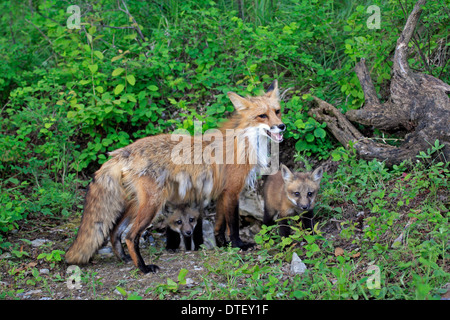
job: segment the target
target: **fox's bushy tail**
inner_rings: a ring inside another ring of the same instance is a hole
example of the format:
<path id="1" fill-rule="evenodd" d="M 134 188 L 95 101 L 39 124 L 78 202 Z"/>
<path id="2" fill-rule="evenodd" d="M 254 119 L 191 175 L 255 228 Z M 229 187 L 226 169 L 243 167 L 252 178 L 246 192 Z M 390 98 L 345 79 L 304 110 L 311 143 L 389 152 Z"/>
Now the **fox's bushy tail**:
<path id="1" fill-rule="evenodd" d="M 66 253 L 65 257 L 68 264 L 82 264 L 87 263 L 94 254 L 101 246 L 116 222 L 124 212 L 126 197 L 125 191 L 121 182 L 122 172 L 121 167 L 117 161 L 113 158 L 107 162 L 96 172 L 94 180 L 90 184 L 85 198 L 84 211 L 80 227 L 78 231 L 76 239 Z"/>

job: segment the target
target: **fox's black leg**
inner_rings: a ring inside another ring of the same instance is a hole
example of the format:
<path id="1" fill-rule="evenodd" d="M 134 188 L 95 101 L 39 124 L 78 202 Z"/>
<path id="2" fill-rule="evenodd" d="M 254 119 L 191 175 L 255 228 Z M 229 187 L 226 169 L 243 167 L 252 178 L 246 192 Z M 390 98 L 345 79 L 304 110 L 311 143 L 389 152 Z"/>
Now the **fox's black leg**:
<path id="1" fill-rule="evenodd" d="M 313 210 L 311 210 L 303 214 L 302 219 L 303 227 L 306 229 L 310 229 L 312 232 L 314 229 L 314 214 Z"/>
<path id="2" fill-rule="evenodd" d="M 194 229 L 193 238 L 194 246 L 194 250 L 199 250 L 201 245 L 203 244 L 203 235 L 202 218 L 198 218 L 196 225 Z"/>
<path id="3" fill-rule="evenodd" d="M 166 249 L 169 251 L 175 251 L 179 248 L 181 239 L 180 236 L 180 234 L 178 232 L 174 231 L 168 227 L 167 226 L 166 233 Z"/>
<path id="4" fill-rule="evenodd" d="M 128 262 L 132 260 L 130 255 L 126 254 L 125 253 L 121 242 L 121 238 L 123 233 L 127 228 L 129 224 L 130 220 L 128 217 L 122 217 L 112 231 L 110 235 L 110 238 L 114 254 L 121 260 L 125 262 Z"/>
<path id="5" fill-rule="evenodd" d="M 279 228 L 279 235 L 282 237 L 288 237 L 291 233 L 291 228 L 286 224 L 288 223 L 285 219 L 278 222 Z"/>
<path id="6" fill-rule="evenodd" d="M 126 239 L 126 242 L 129 248 L 131 257 L 132 257 L 133 261 L 138 268 L 144 273 L 146 274 L 150 272 L 156 272 L 159 268 L 158 266 L 150 264 L 151 265 L 146 265 L 140 253 L 139 246 L 140 233 L 137 234 L 132 241 L 130 239 Z M 133 244 L 130 246 L 131 242 Z"/>
<path id="7" fill-rule="evenodd" d="M 228 217 L 227 222 L 230 234 L 230 240 L 233 247 L 238 247 L 242 249 L 242 250 L 246 250 L 254 246 L 254 244 L 248 243 L 243 242 L 240 237 L 239 232 L 239 202 L 238 198 L 236 199 L 230 198 L 230 205 L 229 209 L 231 213 L 226 216 Z"/>

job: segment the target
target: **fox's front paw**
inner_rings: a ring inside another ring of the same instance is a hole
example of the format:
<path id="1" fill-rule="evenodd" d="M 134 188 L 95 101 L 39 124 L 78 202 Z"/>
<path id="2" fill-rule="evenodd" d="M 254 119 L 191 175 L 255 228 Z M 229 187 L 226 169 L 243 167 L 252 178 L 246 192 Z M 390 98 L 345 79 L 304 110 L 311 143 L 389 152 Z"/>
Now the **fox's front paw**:
<path id="1" fill-rule="evenodd" d="M 254 243 L 250 243 L 244 242 L 240 239 L 239 239 L 235 241 L 232 241 L 232 247 L 239 247 L 241 250 L 246 251 L 251 248 L 255 246 L 255 244 Z"/>
<path id="2" fill-rule="evenodd" d="M 230 242 L 226 241 L 225 236 L 221 234 L 217 234 L 216 236 L 215 234 L 216 245 L 219 247 L 224 247 L 228 246 L 229 243 Z"/>
<path id="3" fill-rule="evenodd" d="M 132 261 L 132 259 L 130 255 L 126 254 L 124 254 L 121 258 L 121 259 L 124 263 L 128 263 Z"/>
<path id="4" fill-rule="evenodd" d="M 141 267 L 140 268 L 141 271 L 145 274 L 149 273 L 150 272 L 154 273 L 158 270 L 160 269 L 157 265 L 153 265 L 151 264 L 149 265 L 145 265 Z"/>

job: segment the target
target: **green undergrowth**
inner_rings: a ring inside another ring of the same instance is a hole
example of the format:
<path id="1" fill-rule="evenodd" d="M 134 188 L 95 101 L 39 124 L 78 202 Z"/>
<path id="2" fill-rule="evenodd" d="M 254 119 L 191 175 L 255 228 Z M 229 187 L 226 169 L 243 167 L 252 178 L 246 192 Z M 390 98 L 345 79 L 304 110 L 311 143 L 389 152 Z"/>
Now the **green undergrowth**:
<path id="1" fill-rule="evenodd" d="M 79 29 L 68 28 L 70 14 L 66 1 L 1 1 L 0 37 L 0 122 L 0 254 L 11 254 L 14 259 L 33 259 L 23 247 L 28 234 L 40 229 L 39 223 L 54 224 L 81 215 L 84 191 L 92 175 L 107 159 L 107 153 L 143 137 L 183 128 L 193 132 L 194 121 L 201 121 L 203 131 L 217 126 L 234 111 L 226 93 L 231 90 L 245 96 L 260 94 L 276 78 L 281 88 L 283 120 L 287 127 L 284 138 L 292 143 L 291 158 L 315 163 L 331 160 L 339 163 L 336 170 L 325 175 L 316 212 L 319 224 L 315 235 L 299 230 L 289 238 L 279 240 L 276 227 L 266 228 L 256 237 L 257 249 L 244 255 L 231 250 L 220 250 L 208 253 L 208 274 L 196 289 L 182 284 L 189 272 L 152 290 L 126 295 L 131 298 L 147 297 L 168 298 L 181 292 L 184 298 L 304 298 L 308 299 L 437 298 L 448 277 L 448 162 L 437 162 L 436 156 L 441 146 L 438 141 L 412 161 L 389 169 L 379 162 L 358 160 L 337 143 L 325 127 L 308 114 L 313 94 L 331 103 L 344 112 L 363 106 L 364 95 L 354 70 L 355 64 L 364 57 L 381 102 L 388 99 L 392 52 L 415 0 L 339 1 L 328 0 L 236 1 L 75 1 L 82 12 Z M 430 74 L 448 83 L 450 64 L 443 59 L 448 46 L 449 11 L 443 9 L 446 1 L 431 1 L 424 7 L 408 62 L 414 71 Z M 304 275 L 289 276 L 285 268 L 295 251 L 309 268 Z M 367 24 L 370 5 L 379 6 L 381 14 L 380 29 L 370 29 Z M 62 247 L 45 253 L 58 266 Z M 379 289 L 370 289 L 372 281 L 369 268 L 379 273 Z M 34 272 L 35 283 L 42 283 L 42 277 Z M 344 250 L 342 255 L 335 256 L 336 247 Z M 374 138 L 383 134 L 375 129 Z"/>
<path id="2" fill-rule="evenodd" d="M 298 218 L 291 219 L 293 234 L 286 238 L 279 238 L 277 226 L 263 226 L 261 232 L 255 236 L 256 250 L 244 253 L 232 248 L 205 253 L 205 266 L 208 272 L 203 278 L 203 283 L 193 288 L 184 287 L 181 282 L 175 287 L 160 286 L 146 290 L 150 297 L 166 299 L 176 294 L 180 297 L 192 299 L 399 299 L 439 299 L 450 279 L 450 264 L 449 182 L 449 163 L 437 162 L 425 164 L 421 161 L 414 164 L 406 162 L 389 170 L 382 162 L 357 160 L 353 155 L 340 163 L 337 172 L 325 175 L 316 212 L 319 221 L 313 233 L 301 229 Z M 290 274 L 289 266 L 293 253 L 297 254 L 308 268 L 304 274 Z M 185 270 L 183 278 L 190 275 Z"/>

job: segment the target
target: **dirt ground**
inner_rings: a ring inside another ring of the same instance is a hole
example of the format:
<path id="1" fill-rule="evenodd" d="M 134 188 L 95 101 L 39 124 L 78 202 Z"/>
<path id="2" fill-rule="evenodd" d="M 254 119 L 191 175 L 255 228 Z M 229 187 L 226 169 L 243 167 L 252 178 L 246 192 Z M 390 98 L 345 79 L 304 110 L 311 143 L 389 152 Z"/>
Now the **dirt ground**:
<path id="1" fill-rule="evenodd" d="M 80 222 L 80 217 L 69 220 L 56 220 L 48 217 L 39 219 L 32 219 L 16 233 L 11 235 L 8 240 L 18 249 L 0 255 L 0 293 L 5 299 L 36 300 L 62 300 L 125 299 L 130 295 L 134 295 L 149 299 L 157 298 L 157 292 L 147 291 L 148 288 L 156 287 L 160 284 L 166 284 L 169 278 L 176 282 L 181 269 L 189 270 L 186 276 L 186 285 L 193 287 L 202 281 L 202 276 L 206 276 L 208 271 L 204 266 L 205 261 L 210 262 L 220 254 L 220 250 L 216 249 L 171 253 L 165 250 L 165 234 L 160 230 L 153 230 L 144 242 L 141 238 L 141 253 L 147 264 L 156 264 L 160 269 L 155 273 L 143 274 L 131 263 L 125 263 L 118 260 L 113 254 L 109 243 L 96 254 L 88 265 L 70 268 L 64 261 L 64 256 L 48 259 L 39 255 L 59 250 L 66 251 Z M 248 236 L 254 236 L 244 227 L 241 235 L 244 241 L 251 241 Z M 179 299 L 175 294 L 165 298 L 170 299 Z M 121 287 L 122 293 L 115 288 Z M 76 270 L 69 274 L 70 269 Z"/>
<path id="2" fill-rule="evenodd" d="M 176 282 L 181 269 L 189 270 L 186 276 L 186 286 L 196 287 L 209 272 L 205 267 L 205 263 L 213 264 L 225 250 L 217 248 L 206 250 L 170 253 L 165 249 L 165 235 L 162 229 L 150 231 L 150 237 L 141 238 L 140 252 L 147 264 L 155 264 L 160 268 L 157 273 L 142 274 L 133 264 L 119 261 L 112 252 L 109 241 L 93 258 L 90 263 L 75 270 L 75 273 L 68 273 L 69 266 L 64 262 L 64 256 L 47 259 L 38 256 L 59 250 L 66 251 L 70 245 L 80 224 L 81 217 L 59 218 L 48 216 L 41 216 L 37 218 L 29 217 L 28 221 L 19 227 L 19 231 L 10 235 L 8 240 L 15 249 L 0 255 L 0 298 L 27 300 L 92 300 L 96 299 L 107 300 L 117 300 L 129 298 L 129 294 L 149 299 L 157 299 L 160 293 L 147 290 L 167 283 L 168 278 Z M 242 216 L 240 234 L 243 241 L 252 243 L 255 234 L 260 230 L 260 222 Z M 332 221 L 318 221 L 327 238 L 335 238 L 339 232 L 339 223 Z M 178 293 L 171 294 L 165 293 L 164 299 L 179 299 Z M 350 206 L 347 211 L 349 215 L 356 217 L 357 213 Z M 214 215 L 211 211 L 206 217 L 214 225 Z M 122 293 L 115 288 L 122 288 Z M 289 271 L 289 263 L 285 267 Z"/>

